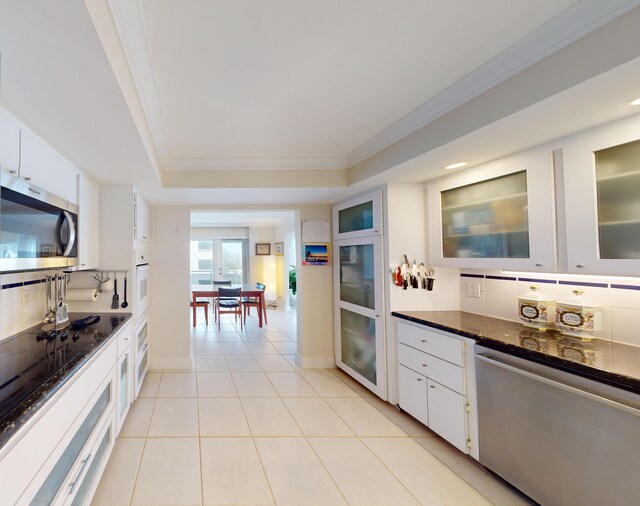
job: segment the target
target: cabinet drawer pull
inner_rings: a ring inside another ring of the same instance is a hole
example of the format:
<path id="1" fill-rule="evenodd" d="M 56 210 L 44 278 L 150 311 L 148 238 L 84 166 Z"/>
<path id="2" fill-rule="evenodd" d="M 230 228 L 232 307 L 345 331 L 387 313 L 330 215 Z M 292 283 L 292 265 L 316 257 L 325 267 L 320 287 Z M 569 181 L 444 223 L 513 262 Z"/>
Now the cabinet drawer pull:
<path id="1" fill-rule="evenodd" d="M 69 495 L 72 495 L 82 476 L 87 465 L 91 458 L 92 454 L 91 453 L 80 463 L 82 464 L 80 469 L 74 481 L 69 484 L 70 488 Z"/>
<path id="2" fill-rule="evenodd" d="M 423 362 L 422 367 L 428 367 L 428 364 L 424 363 Z"/>
<path id="3" fill-rule="evenodd" d="M 28 176 L 26 176 L 25 175 L 24 180 L 29 181 L 31 181 L 32 178 Z"/>
<path id="4" fill-rule="evenodd" d="M 437 387 L 434 385 L 430 385 L 430 388 L 434 389 Z"/>
<path id="5" fill-rule="evenodd" d="M 576 267 L 582 269 L 580 268 L 584 268 L 584 265 L 578 264 L 577 263 Z"/>
<path id="6" fill-rule="evenodd" d="M 427 343 L 427 340 L 425 339 L 421 339 L 422 344 L 423 343 Z"/>
<path id="7" fill-rule="evenodd" d="M 541 267 L 544 265 L 540 263 L 536 263 L 535 266 L 537 267 Z"/>
<path id="8" fill-rule="evenodd" d="M 11 174 L 15 174 L 13 175 L 17 174 L 17 171 L 15 170 L 9 170 L 10 175 Z"/>
<path id="9" fill-rule="evenodd" d="M 422 378 L 417 378 L 416 377 L 417 381 L 422 381 Z"/>

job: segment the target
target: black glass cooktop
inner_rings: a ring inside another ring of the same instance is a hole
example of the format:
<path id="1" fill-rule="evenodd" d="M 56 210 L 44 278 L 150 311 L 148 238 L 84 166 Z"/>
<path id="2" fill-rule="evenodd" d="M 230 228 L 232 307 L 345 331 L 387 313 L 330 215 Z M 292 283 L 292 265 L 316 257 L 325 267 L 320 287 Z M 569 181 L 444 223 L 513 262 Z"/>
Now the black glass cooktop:
<path id="1" fill-rule="evenodd" d="M 21 403 L 58 371 L 71 361 L 80 352 L 93 342 L 104 337 L 100 330 L 89 327 L 83 330 L 75 331 L 70 328 L 61 330 L 43 331 L 37 331 L 31 330 L 16 336 L 2 343 L 0 357 L 0 421 L 8 415 Z"/>

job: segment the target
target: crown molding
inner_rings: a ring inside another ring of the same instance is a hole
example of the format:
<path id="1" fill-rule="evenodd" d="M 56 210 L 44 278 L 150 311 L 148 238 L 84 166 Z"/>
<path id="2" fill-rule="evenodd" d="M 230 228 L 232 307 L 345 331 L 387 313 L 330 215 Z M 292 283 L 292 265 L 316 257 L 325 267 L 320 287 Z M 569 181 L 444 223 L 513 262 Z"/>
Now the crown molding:
<path id="1" fill-rule="evenodd" d="M 464 104 L 522 71 L 640 5 L 640 0 L 581 0 L 483 65 L 454 84 L 391 126 L 349 153 L 348 162 L 350 167 L 357 164 Z"/>
<path id="2" fill-rule="evenodd" d="M 260 156 L 228 156 L 226 157 L 195 157 L 171 158 L 165 166 L 166 171 L 181 171 L 188 170 L 199 171 L 236 169 L 237 170 L 263 170 L 286 169 L 311 169 L 322 170 L 347 168 L 347 156 L 270 156 L 266 157 Z"/>

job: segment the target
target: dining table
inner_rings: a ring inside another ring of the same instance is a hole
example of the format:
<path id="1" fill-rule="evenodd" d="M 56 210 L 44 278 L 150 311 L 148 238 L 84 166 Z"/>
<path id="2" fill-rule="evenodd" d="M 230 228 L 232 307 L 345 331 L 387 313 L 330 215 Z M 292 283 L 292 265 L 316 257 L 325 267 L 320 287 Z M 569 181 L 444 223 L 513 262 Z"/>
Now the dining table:
<path id="1" fill-rule="evenodd" d="M 256 298 L 259 300 L 259 307 L 262 309 L 258 311 L 259 327 L 263 327 L 263 314 L 266 318 L 266 305 L 264 295 L 264 289 L 257 288 L 255 285 L 247 284 L 218 285 L 204 284 L 198 284 L 191 287 L 193 304 L 193 326 L 196 327 L 196 302 L 197 298 L 210 298 L 214 299 L 218 298 L 218 290 L 221 286 L 224 288 L 241 288 L 241 297 Z"/>

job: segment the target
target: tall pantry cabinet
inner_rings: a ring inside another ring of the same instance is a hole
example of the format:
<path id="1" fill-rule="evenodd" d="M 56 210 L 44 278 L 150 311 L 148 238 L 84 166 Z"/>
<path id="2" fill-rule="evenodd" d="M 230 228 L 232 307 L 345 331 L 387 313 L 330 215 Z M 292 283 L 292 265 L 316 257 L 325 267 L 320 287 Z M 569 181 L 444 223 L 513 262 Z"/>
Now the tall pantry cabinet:
<path id="1" fill-rule="evenodd" d="M 335 347 L 336 365 L 384 400 L 387 398 L 387 383 L 384 311 L 384 274 L 382 212 L 382 191 L 376 190 L 333 206 L 334 274 L 334 295 Z"/>

